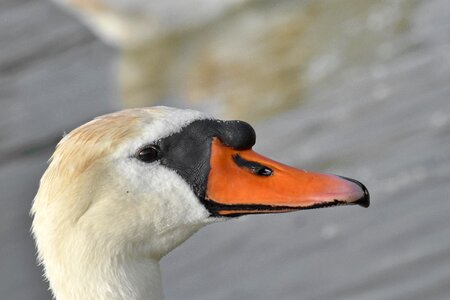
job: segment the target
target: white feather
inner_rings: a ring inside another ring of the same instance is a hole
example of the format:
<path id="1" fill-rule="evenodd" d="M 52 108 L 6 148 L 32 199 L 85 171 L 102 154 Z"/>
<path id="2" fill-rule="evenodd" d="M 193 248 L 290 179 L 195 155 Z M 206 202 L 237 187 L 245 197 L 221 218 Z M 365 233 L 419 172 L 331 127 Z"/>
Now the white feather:
<path id="1" fill-rule="evenodd" d="M 136 109 L 123 111 L 98 118 L 74 130 L 62 139 L 47 170 L 41 180 L 40 187 L 33 204 L 32 213 L 34 217 L 32 230 L 37 244 L 39 258 L 43 265 L 53 293 L 58 300 L 81 299 L 162 299 L 161 280 L 159 268 L 159 260 L 203 226 L 213 221 L 205 207 L 200 203 L 190 187 L 176 172 L 165 167 L 157 162 L 146 164 L 132 157 L 140 147 L 177 132 L 192 121 L 209 117 L 196 111 L 158 107 L 149 109 Z"/>

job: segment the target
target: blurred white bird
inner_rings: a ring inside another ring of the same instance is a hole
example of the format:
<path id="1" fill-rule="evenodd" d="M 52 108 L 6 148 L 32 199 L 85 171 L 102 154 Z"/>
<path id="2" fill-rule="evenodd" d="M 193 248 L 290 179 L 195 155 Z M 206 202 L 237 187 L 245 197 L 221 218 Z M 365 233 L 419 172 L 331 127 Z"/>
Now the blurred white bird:
<path id="1" fill-rule="evenodd" d="M 215 19 L 221 16 L 233 8 L 251 0 L 191 0 L 187 1 L 171 0 L 160 1 L 156 0 L 151 0 L 147 1 L 141 0 L 54 0 L 70 11 L 76 13 L 95 32 L 106 41 L 114 45 L 122 47 L 135 47 L 141 43 L 146 42 L 167 32 L 180 30 L 202 26 Z"/>

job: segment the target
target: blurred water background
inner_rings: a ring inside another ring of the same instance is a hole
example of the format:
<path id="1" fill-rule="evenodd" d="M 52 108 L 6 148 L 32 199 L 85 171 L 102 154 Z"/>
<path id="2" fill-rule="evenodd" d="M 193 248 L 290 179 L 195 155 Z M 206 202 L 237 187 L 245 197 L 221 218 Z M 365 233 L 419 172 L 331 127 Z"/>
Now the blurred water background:
<path id="1" fill-rule="evenodd" d="M 163 282 L 167 299 L 450 299 L 450 2 L 446 0 L 346 1 L 258 1 L 254 0 L 204 1 L 125 1 L 75 0 L 58 7 L 55 3 L 42 0 L 1 0 L 0 5 L 0 299 L 51 299 L 39 267 L 35 266 L 34 247 L 29 234 L 30 220 L 28 212 L 47 160 L 62 134 L 97 115 L 124 107 L 160 104 L 201 109 L 220 117 L 245 119 L 254 123 L 257 134 L 256 150 L 280 161 L 300 167 L 340 174 L 361 180 L 368 186 L 372 196 L 371 208 L 342 207 L 277 215 L 247 217 L 206 227 L 162 260 Z"/>

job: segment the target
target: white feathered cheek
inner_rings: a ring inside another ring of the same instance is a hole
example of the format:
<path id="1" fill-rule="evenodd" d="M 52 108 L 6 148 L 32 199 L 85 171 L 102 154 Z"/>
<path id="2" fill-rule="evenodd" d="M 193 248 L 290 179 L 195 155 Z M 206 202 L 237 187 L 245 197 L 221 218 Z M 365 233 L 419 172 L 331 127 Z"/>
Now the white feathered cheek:
<path id="1" fill-rule="evenodd" d="M 174 171 L 162 165 L 157 161 L 149 163 L 145 163 L 135 158 L 128 158 L 115 164 L 118 175 L 117 178 L 122 178 L 122 182 L 117 184 L 117 188 L 123 196 L 122 200 L 127 206 L 131 206 L 139 220 L 133 222 L 139 221 L 143 226 L 150 226 L 152 230 L 159 232 L 164 232 L 179 226 L 183 226 L 187 224 L 197 224 L 203 222 L 210 215 L 195 195 L 190 186 Z"/>

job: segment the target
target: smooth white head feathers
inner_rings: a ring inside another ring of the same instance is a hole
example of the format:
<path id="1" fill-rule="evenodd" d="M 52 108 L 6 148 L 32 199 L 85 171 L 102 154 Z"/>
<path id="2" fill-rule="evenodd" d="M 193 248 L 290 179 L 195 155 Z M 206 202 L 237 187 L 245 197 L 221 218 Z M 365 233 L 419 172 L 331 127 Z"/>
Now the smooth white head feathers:
<path id="1" fill-rule="evenodd" d="M 32 231 L 37 243 L 39 260 L 45 265 L 45 272 L 57 299 L 80 299 L 81 295 L 104 295 L 105 299 L 138 299 L 152 287 L 151 280 L 158 282 L 159 271 L 157 261 L 204 225 L 210 221 L 209 214 L 183 179 L 175 172 L 157 163 L 145 164 L 134 158 L 136 151 L 142 146 L 180 131 L 183 127 L 195 120 L 209 118 L 199 112 L 163 107 L 156 107 L 147 109 L 133 109 L 102 116 L 72 131 L 61 140 L 42 179 L 32 207 L 33 223 Z M 150 278 L 143 273 L 152 273 L 152 268 L 158 275 Z"/>

